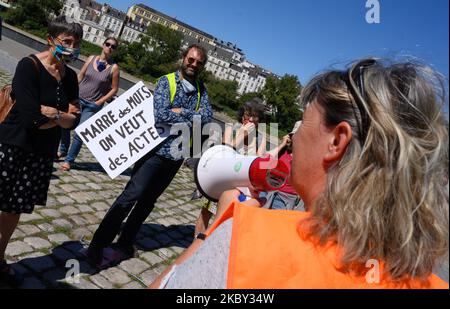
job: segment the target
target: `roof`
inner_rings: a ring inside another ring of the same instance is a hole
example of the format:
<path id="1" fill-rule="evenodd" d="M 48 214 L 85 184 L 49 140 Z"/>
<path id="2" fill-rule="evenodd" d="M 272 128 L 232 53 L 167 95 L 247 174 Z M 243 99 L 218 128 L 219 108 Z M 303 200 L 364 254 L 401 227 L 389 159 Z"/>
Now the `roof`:
<path id="1" fill-rule="evenodd" d="M 106 11 L 104 14 L 121 20 L 125 20 L 126 14 L 126 13 L 116 9 L 112 7 L 108 4 L 101 4 L 95 1 L 91 0 L 79 0 L 80 6 L 81 8 L 86 9 L 92 9 L 96 11 L 103 12 L 102 10 L 104 7 Z"/>
<path id="2" fill-rule="evenodd" d="M 192 31 L 194 31 L 200 34 L 213 40 L 214 38 L 213 36 L 196 28 L 182 22 L 165 14 L 147 6 L 148 5 L 142 4 L 137 4 L 133 6 L 136 6 L 146 10 L 159 15 L 171 21 Z"/>

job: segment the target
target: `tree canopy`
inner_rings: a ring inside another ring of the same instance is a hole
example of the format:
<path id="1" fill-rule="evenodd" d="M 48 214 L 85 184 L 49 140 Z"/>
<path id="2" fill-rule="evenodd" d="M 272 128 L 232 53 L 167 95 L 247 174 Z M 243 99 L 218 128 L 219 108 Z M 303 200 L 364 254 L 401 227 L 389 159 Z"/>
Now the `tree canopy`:
<path id="1" fill-rule="evenodd" d="M 5 21 L 13 25 L 19 25 L 27 29 L 34 29 L 32 30 L 41 29 L 47 26 L 51 15 L 58 16 L 63 6 L 62 1 L 58 0 L 42 0 L 38 1 L 32 0 L 18 0 L 13 3 L 14 9 L 9 9 L 5 15 Z"/>
<path id="2" fill-rule="evenodd" d="M 302 112 L 298 104 L 298 99 L 302 88 L 297 76 L 293 75 L 286 75 L 279 79 L 272 77 L 267 78 L 265 87 L 263 88 L 262 93 L 267 104 L 272 106 L 273 113 L 273 117 L 272 121 L 278 122 L 279 126 L 282 130 L 289 131 L 292 129 L 296 121 L 300 120 L 302 116 Z"/>

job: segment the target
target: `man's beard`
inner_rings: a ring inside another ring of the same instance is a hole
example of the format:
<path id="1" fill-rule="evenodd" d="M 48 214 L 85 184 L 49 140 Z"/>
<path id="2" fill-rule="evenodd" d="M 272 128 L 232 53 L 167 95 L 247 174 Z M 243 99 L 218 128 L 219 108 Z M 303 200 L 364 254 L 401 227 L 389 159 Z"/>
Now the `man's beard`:
<path id="1" fill-rule="evenodd" d="M 183 77 L 186 77 L 190 79 L 196 79 L 198 76 L 198 71 L 195 71 L 197 70 L 191 68 L 191 71 L 192 69 L 193 73 L 187 71 L 187 69 L 190 67 L 186 66 L 188 65 L 182 64 L 181 70 L 182 70 Z"/>

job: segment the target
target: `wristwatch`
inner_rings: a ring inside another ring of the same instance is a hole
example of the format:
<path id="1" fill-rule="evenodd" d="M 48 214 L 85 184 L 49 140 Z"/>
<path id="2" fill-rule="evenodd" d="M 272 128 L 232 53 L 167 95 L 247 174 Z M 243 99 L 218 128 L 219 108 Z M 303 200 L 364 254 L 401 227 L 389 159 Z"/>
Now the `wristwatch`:
<path id="1" fill-rule="evenodd" d="M 205 240 L 207 236 L 203 233 L 198 233 L 195 237 L 196 239 Z"/>
<path id="2" fill-rule="evenodd" d="M 61 116 L 61 114 L 59 110 L 58 111 L 56 115 L 55 113 L 54 120 L 56 121 L 60 120 Z"/>

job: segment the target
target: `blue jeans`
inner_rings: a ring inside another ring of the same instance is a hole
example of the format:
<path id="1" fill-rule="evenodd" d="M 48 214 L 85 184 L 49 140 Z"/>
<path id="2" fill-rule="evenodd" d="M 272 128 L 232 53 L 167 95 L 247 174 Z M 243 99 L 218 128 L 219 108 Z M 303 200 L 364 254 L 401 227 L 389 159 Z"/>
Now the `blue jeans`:
<path id="1" fill-rule="evenodd" d="M 82 146 L 82 141 L 77 134 L 74 134 L 72 145 L 71 146 L 70 139 L 70 130 L 66 129 L 62 129 L 62 134 L 60 147 L 59 152 L 64 154 L 67 153 L 67 158 L 66 156 L 65 162 L 71 164 L 74 162 L 80 151 Z M 102 109 L 103 105 L 98 105 L 92 102 L 80 98 L 81 111 L 82 110 L 79 125 L 91 117 L 96 113 Z"/>

